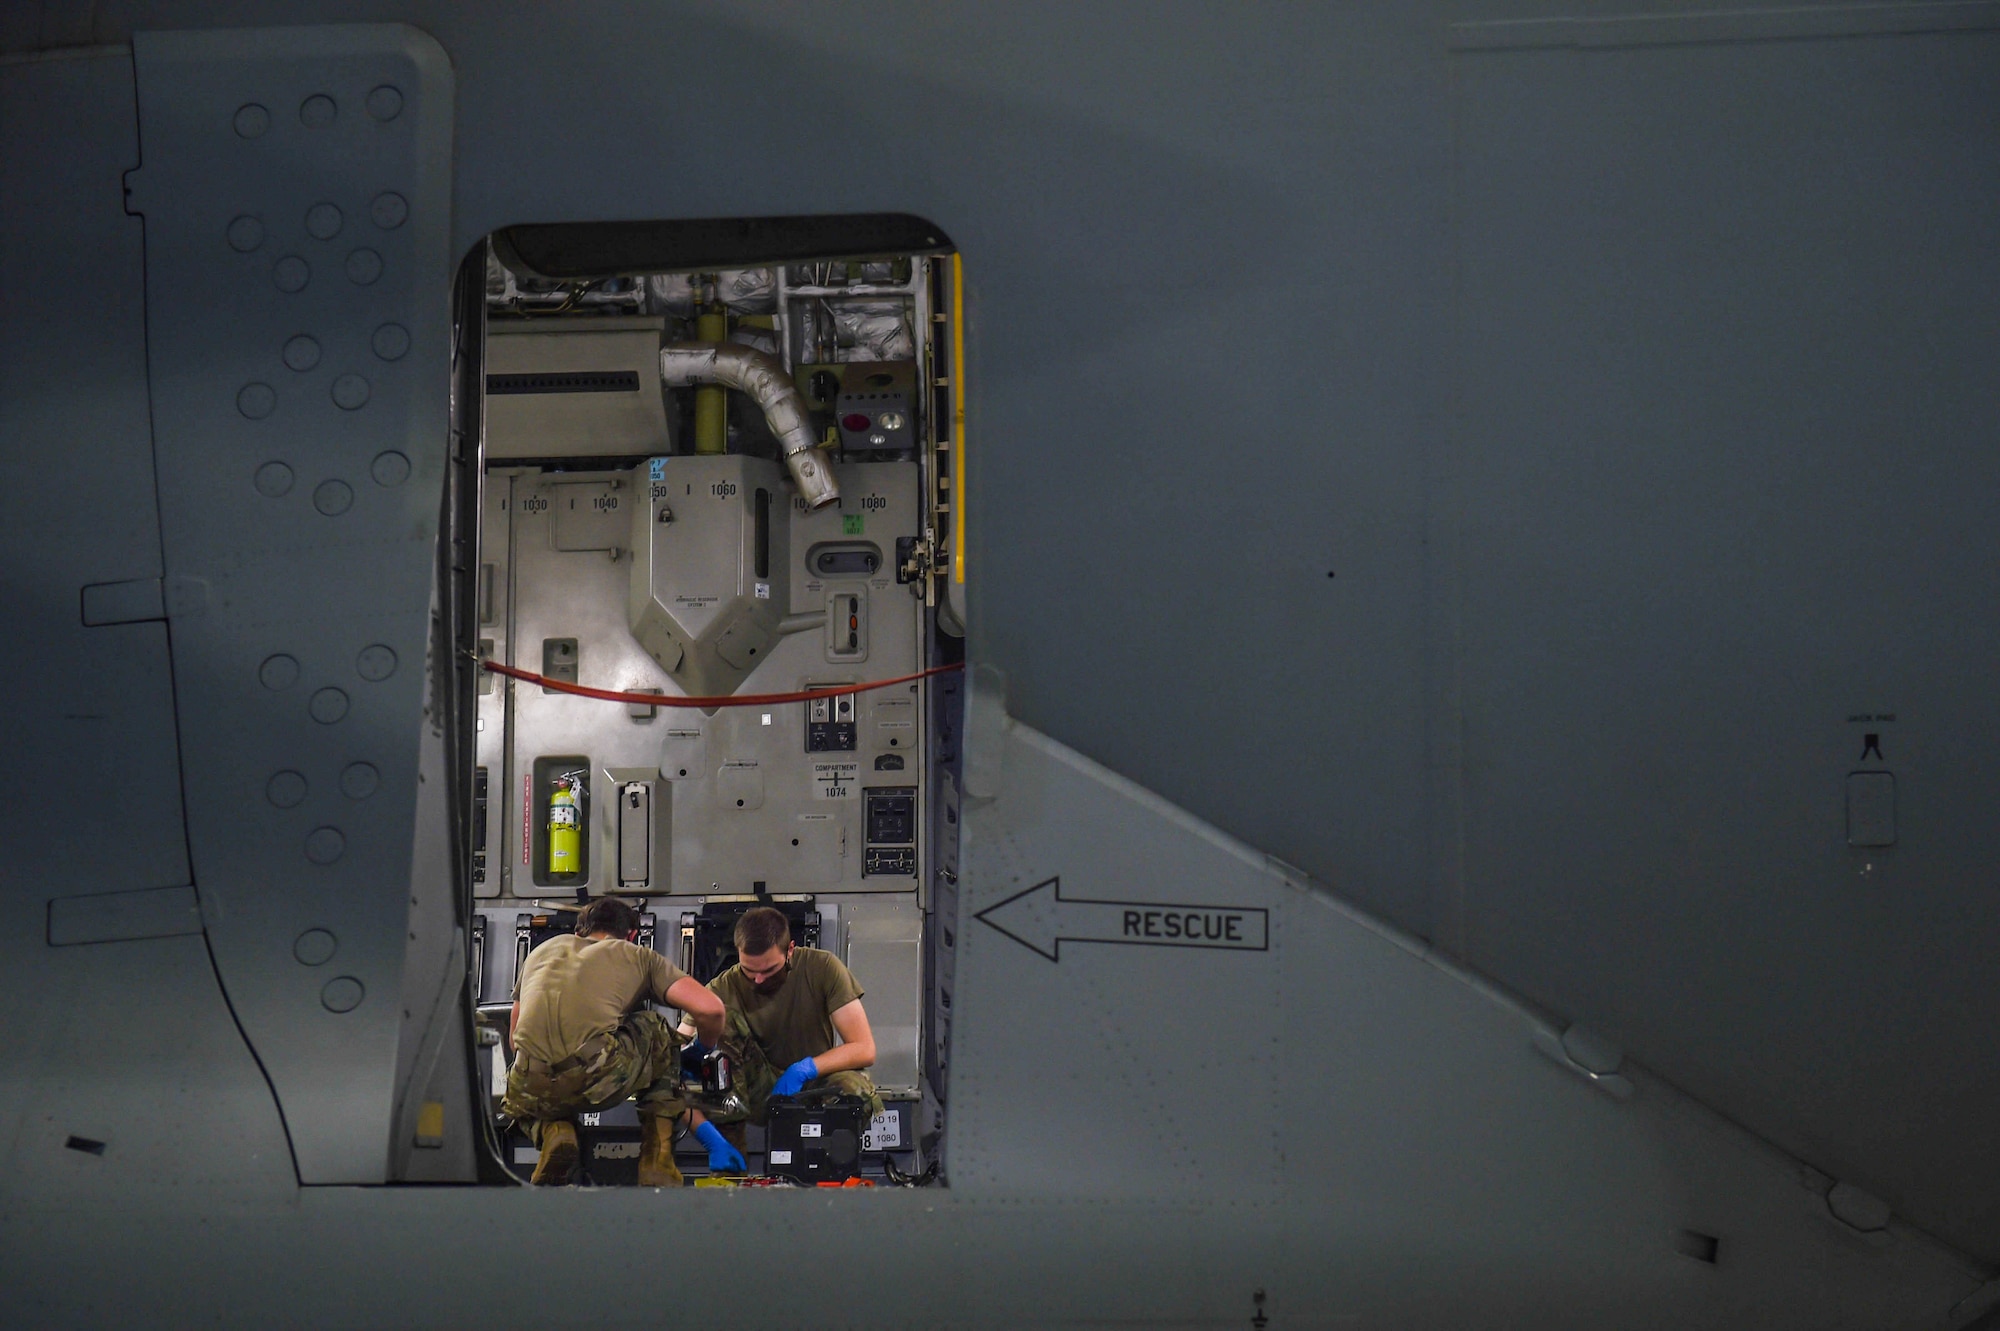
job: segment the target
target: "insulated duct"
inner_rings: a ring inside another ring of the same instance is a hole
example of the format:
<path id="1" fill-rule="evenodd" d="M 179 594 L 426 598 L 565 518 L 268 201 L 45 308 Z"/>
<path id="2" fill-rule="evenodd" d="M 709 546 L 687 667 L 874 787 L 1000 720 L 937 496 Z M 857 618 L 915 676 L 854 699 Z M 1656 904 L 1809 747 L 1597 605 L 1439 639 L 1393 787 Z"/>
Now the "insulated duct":
<path id="1" fill-rule="evenodd" d="M 665 345 L 661 351 L 661 374 L 664 387 L 714 384 L 744 392 L 756 401 L 784 450 L 786 465 L 809 511 L 838 500 L 839 488 L 824 460 L 816 456 L 817 442 L 812 433 L 806 404 L 779 358 L 740 344 L 696 342 Z"/>

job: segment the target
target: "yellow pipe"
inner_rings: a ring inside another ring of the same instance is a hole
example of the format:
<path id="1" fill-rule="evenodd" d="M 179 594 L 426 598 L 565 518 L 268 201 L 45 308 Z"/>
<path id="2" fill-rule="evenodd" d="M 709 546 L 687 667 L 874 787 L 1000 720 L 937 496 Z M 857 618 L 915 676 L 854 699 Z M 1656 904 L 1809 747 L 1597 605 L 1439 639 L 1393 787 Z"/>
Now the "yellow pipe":
<path id="1" fill-rule="evenodd" d="M 696 388 L 695 413 L 695 453 L 705 455 L 724 454 L 727 449 L 727 389 L 717 385 L 703 385 Z M 725 340 L 727 333 L 726 315 L 720 306 L 715 306 L 701 313 L 697 321 L 697 339 L 703 342 L 719 343 Z"/>
<path id="2" fill-rule="evenodd" d="M 955 252 L 952 257 L 952 339 L 951 390 L 953 404 L 952 429 L 953 464 L 952 473 L 953 565 L 954 582 L 965 582 L 965 540 L 966 518 L 965 495 L 965 384 L 964 289 L 961 256 Z"/>

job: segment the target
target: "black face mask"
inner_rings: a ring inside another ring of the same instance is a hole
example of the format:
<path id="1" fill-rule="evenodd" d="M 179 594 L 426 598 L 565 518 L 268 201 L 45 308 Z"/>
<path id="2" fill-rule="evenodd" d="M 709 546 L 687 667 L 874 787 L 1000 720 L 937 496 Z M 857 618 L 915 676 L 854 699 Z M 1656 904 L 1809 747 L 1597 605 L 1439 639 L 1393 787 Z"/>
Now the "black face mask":
<path id="1" fill-rule="evenodd" d="M 773 975 L 763 980 L 753 982 L 753 988 L 758 994 L 768 996 L 774 994 L 784 987 L 790 968 L 789 956 L 784 965 Z"/>

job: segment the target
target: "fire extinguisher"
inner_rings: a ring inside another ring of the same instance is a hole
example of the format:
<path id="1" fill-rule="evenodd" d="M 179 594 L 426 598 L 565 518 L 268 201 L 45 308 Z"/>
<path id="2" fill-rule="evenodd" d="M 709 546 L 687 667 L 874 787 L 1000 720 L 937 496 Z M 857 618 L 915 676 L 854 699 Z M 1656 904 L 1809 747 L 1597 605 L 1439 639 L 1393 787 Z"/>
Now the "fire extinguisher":
<path id="1" fill-rule="evenodd" d="M 570 876 L 581 872 L 581 822 L 582 782 L 580 773 L 567 773 L 556 778 L 549 802 L 548 843 L 548 872 L 553 876 Z"/>

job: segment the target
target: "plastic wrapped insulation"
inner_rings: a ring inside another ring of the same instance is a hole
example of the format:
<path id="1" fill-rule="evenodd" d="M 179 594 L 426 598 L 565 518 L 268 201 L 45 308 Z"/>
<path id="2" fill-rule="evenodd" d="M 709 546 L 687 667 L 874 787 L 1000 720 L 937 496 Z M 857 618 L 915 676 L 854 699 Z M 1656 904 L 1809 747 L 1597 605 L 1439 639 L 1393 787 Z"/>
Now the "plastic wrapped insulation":
<path id="1" fill-rule="evenodd" d="M 653 274 L 645 279 L 651 311 L 686 318 L 693 317 L 699 304 L 705 303 L 705 289 L 713 279 L 713 297 L 735 314 L 767 314 L 776 310 L 776 271 L 768 267 L 707 273 Z"/>
<path id="2" fill-rule="evenodd" d="M 716 290 L 718 298 L 733 312 L 744 314 L 770 313 L 776 309 L 776 275 L 772 268 L 759 268 L 723 272 L 716 274 Z"/>
<path id="3" fill-rule="evenodd" d="M 776 354 L 779 349 L 778 333 L 774 330 L 747 324 L 739 324 L 730 330 L 728 341 L 771 354 Z"/>
<path id="4" fill-rule="evenodd" d="M 648 295 L 648 312 L 691 319 L 697 303 L 693 277 L 689 274 L 652 274 L 645 278 Z"/>
<path id="5" fill-rule="evenodd" d="M 816 509 L 839 499 L 839 488 L 818 449 L 806 404 L 782 362 L 774 355 L 732 343 L 671 343 L 661 349 L 662 384 L 668 388 L 714 383 L 746 393 L 757 403 L 784 451 L 786 466 L 809 509 Z"/>
<path id="6" fill-rule="evenodd" d="M 914 345 L 906 307 L 901 301 L 861 301 L 843 299 L 836 301 L 814 300 L 805 303 L 799 334 L 804 359 L 820 361 L 874 361 L 914 359 Z"/>
<path id="7" fill-rule="evenodd" d="M 489 243 L 487 247 L 485 267 L 486 295 L 489 302 L 499 302 L 507 300 L 514 289 L 512 274 L 500 261 Z"/>
<path id="8" fill-rule="evenodd" d="M 504 266 L 489 246 L 486 264 L 486 293 L 489 309 L 522 314 L 587 312 L 598 313 L 637 313 L 643 310 L 648 295 L 644 282 L 638 278 L 616 277 L 587 281 L 543 279 L 519 275 Z"/>
<path id="9" fill-rule="evenodd" d="M 898 275 L 899 262 L 895 260 L 870 260 L 857 262 L 840 260 L 787 265 L 787 281 L 794 286 L 835 286 L 852 283 L 888 283 L 908 280 L 906 270 L 902 276 Z"/>
<path id="10" fill-rule="evenodd" d="M 858 348 L 867 350 L 869 359 L 886 361 L 914 359 L 914 345 L 905 308 L 900 302 L 883 304 L 846 304 L 836 307 L 835 318 L 843 338 Z"/>

